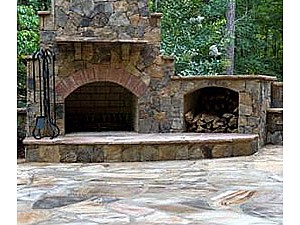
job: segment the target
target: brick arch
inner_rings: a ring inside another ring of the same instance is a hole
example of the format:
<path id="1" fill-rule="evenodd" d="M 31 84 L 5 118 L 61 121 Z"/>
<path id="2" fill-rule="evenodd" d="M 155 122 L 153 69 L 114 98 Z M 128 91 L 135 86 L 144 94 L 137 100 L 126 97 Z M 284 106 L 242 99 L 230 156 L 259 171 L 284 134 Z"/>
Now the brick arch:
<path id="1" fill-rule="evenodd" d="M 107 81 L 111 82 L 116 83 L 126 88 L 130 91 L 136 96 L 139 97 L 143 95 L 147 88 L 147 86 L 142 79 L 134 75 L 130 75 L 127 71 L 122 68 L 112 68 L 109 66 L 98 66 L 98 65 L 91 68 L 86 69 L 78 71 L 61 80 L 56 86 L 56 90 L 57 94 L 64 99 L 71 93 L 79 87 L 92 82 Z"/>

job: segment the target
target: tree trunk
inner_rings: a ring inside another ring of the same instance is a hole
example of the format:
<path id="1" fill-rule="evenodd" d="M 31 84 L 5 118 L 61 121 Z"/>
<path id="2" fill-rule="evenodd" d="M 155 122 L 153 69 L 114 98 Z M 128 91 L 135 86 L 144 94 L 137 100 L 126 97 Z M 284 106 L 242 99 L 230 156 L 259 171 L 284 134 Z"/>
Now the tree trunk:
<path id="1" fill-rule="evenodd" d="M 235 26 L 234 22 L 235 18 L 235 0 L 228 0 L 227 6 L 226 19 L 226 27 L 229 40 L 228 47 L 227 45 L 226 57 L 228 61 L 228 65 L 226 69 L 226 73 L 227 75 L 231 75 L 233 74 L 234 66 L 234 50 L 235 46 L 234 39 Z"/>

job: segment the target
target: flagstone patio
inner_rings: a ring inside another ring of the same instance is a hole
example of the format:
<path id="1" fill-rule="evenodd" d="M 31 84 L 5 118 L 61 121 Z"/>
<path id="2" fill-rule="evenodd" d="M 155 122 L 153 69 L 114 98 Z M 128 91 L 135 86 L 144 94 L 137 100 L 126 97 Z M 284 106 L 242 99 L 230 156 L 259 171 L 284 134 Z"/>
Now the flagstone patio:
<path id="1" fill-rule="evenodd" d="M 244 225 L 257 225 L 282 224 L 283 220 L 282 209 L 283 176 L 282 165 L 282 146 L 267 145 L 253 155 L 248 156 L 213 159 L 169 161 L 143 162 L 101 163 L 19 163 L 17 180 L 18 216 L 18 224 L 46 225 L 77 224 L 93 225 L 100 224 L 163 224 Z"/>

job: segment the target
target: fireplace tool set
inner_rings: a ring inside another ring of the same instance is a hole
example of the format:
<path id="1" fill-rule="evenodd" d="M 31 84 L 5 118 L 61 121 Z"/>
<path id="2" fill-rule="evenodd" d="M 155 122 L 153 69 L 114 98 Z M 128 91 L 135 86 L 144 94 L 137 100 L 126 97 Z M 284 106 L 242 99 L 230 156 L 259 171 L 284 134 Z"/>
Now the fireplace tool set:
<path id="1" fill-rule="evenodd" d="M 60 132 L 59 128 L 56 124 L 56 111 L 55 113 L 56 105 L 55 80 L 55 66 L 54 68 L 55 57 L 54 53 L 48 48 L 41 48 L 32 55 L 33 69 L 33 80 L 34 100 L 35 104 L 37 102 L 36 95 L 38 95 L 39 99 L 39 114 L 36 118 L 36 123 L 32 133 L 33 137 L 37 139 L 40 139 L 44 137 L 49 137 L 52 139 L 58 136 Z"/>

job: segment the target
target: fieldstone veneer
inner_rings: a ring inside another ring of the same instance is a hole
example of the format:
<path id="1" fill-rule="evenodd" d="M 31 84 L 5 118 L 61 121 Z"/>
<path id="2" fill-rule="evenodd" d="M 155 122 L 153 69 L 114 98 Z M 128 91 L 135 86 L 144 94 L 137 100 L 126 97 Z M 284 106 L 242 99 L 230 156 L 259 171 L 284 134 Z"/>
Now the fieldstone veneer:
<path id="1" fill-rule="evenodd" d="M 223 87 L 234 91 L 238 93 L 239 97 L 238 112 L 239 110 L 238 123 L 238 133 L 253 134 L 259 134 L 259 144 L 262 145 L 265 143 L 266 135 L 266 120 L 267 111 L 271 103 L 271 84 L 276 78 L 268 76 L 254 75 L 220 75 L 218 76 L 198 76 L 180 77 L 176 76 L 172 77 L 172 82 L 170 90 L 174 91 L 170 94 L 172 101 L 172 114 L 185 113 L 188 109 L 184 109 L 185 101 L 184 97 L 188 94 L 205 87 Z M 173 118 L 171 129 L 180 131 L 184 130 L 184 121 L 181 115 L 176 118 Z"/>
<path id="2" fill-rule="evenodd" d="M 146 1 L 131 0 L 127 1 L 110 0 L 104 1 L 94 0 L 77 1 L 57 0 L 52 2 L 52 12 L 39 12 L 40 20 L 40 27 L 41 45 L 51 47 L 56 55 L 56 63 L 55 67 L 56 77 L 57 107 L 56 105 L 57 123 L 63 135 L 65 131 L 65 99 L 78 88 L 87 84 L 95 82 L 110 82 L 120 85 L 136 96 L 138 102 L 134 104 L 133 115 L 134 130 L 140 132 L 167 132 L 171 129 L 169 120 L 161 109 L 161 96 L 158 90 L 169 84 L 171 75 L 174 75 L 174 66 L 172 58 L 160 56 L 160 23 L 162 14 L 158 13 L 149 14 Z M 33 102 L 32 67 L 32 63 L 28 64 L 28 135 L 31 136 L 31 132 L 35 124 L 35 118 L 38 113 L 38 102 Z M 108 106 L 112 99 L 107 99 Z"/>
<path id="3" fill-rule="evenodd" d="M 55 70 L 56 74 L 56 107 L 57 123 L 61 131 L 61 135 L 65 134 L 65 123 L 68 107 L 66 107 L 66 98 L 71 95 L 79 88 L 92 83 L 110 82 L 119 85 L 135 96 L 132 105 L 132 110 L 127 110 L 132 123 L 133 130 L 140 133 L 157 133 L 180 132 L 186 131 L 184 119 L 184 113 L 188 110 L 185 106 L 185 97 L 189 94 L 206 87 L 221 87 L 237 92 L 239 97 L 238 108 L 238 132 L 246 134 L 258 134 L 260 145 L 263 145 L 266 138 L 266 114 L 271 102 L 271 83 L 276 80 L 274 77 L 253 75 L 233 76 L 201 76 L 179 77 L 174 72 L 174 58 L 160 55 L 160 28 L 162 14 L 156 13 L 149 13 L 146 0 L 52 0 L 52 10 L 48 12 L 39 12 L 41 45 L 52 48 L 56 56 Z M 39 113 L 38 108 L 39 102 L 33 102 L 32 64 L 29 60 L 28 67 L 28 83 L 27 136 L 30 136 L 35 123 L 35 118 Z M 109 109 L 111 102 L 122 103 L 120 99 L 115 100 L 116 95 L 110 96 L 108 91 L 104 100 L 100 103 Z M 87 99 L 93 99 L 98 93 L 92 93 Z M 84 92 L 88 93 L 90 89 L 86 88 Z"/>

